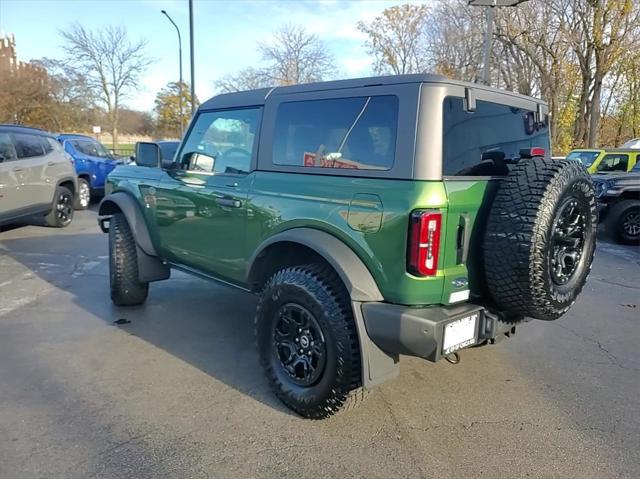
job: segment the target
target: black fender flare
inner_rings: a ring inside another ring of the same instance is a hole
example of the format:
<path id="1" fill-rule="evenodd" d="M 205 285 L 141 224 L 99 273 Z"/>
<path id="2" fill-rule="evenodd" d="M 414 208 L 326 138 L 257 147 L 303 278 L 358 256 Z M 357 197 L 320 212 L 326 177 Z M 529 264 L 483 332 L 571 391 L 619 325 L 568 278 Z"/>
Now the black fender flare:
<path id="1" fill-rule="evenodd" d="M 123 213 L 133 234 L 137 248 L 138 275 L 141 282 L 149 282 L 162 280 L 170 278 L 170 267 L 159 258 L 151 238 L 146 221 L 138 203 L 131 195 L 123 192 L 115 192 L 104 197 L 99 206 L 99 214 L 98 221 L 103 232 L 109 232 L 104 224 L 112 214 L 118 211 Z"/>
<path id="2" fill-rule="evenodd" d="M 70 183 L 73 185 L 74 191 L 73 190 L 74 197 L 77 193 L 77 177 L 71 176 L 64 176 L 66 177 L 59 178 L 56 183 L 56 188 L 60 187 L 62 184 L 66 183 Z M 54 195 L 54 199 L 52 200 L 55 200 L 55 192 Z"/>
<path id="3" fill-rule="evenodd" d="M 343 282 L 353 301 L 383 301 L 383 297 L 372 275 L 361 259 L 357 256 L 349 246 L 331 234 L 312 228 L 301 227 L 287 230 L 270 237 L 260 244 L 249 261 L 249 269 L 247 277 L 251 278 L 256 258 L 271 245 L 281 242 L 291 242 L 303 245 L 313 250 L 327 261 L 339 275 Z"/>
<path id="4" fill-rule="evenodd" d="M 120 210 L 124 215 L 131 229 L 137 244 L 147 255 L 154 256 L 158 256 L 150 235 L 146 221 L 137 200 L 133 198 L 130 194 L 123 192 L 115 192 L 104 197 L 100 203 L 99 208 L 99 220 L 101 227 L 105 219 L 111 216 L 116 210 Z M 103 228 L 103 231 L 109 231 Z"/>

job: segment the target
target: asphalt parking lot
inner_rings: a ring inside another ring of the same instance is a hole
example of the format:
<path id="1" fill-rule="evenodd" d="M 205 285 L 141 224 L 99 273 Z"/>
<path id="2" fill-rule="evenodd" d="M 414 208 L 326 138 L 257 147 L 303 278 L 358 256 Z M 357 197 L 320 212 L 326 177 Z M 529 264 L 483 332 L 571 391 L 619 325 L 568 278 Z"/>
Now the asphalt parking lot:
<path id="1" fill-rule="evenodd" d="M 129 309 L 112 307 L 109 299 L 107 269 L 107 236 L 99 232 L 93 211 L 78 212 L 73 224 L 62 231 L 29 225 L 0 232 L 0 479 L 54 478 L 323 477 L 523 477 L 638 478 L 640 469 L 640 249 L 600 241 L 592 274 L 581 297 L 569 314 L 554 323 L 532 322 L 520 327 L 515 337 L 498 345 L 464 351 L 459 365 L 403 358 L 400 378 L 377 389 L 359 409 L 322 421 L 303 420 L 289 412 L 272 396 L 257 364 L 253 341 L 254 296 L 176 273 L 170 281 L 153 284 L 147 306 Z"/>

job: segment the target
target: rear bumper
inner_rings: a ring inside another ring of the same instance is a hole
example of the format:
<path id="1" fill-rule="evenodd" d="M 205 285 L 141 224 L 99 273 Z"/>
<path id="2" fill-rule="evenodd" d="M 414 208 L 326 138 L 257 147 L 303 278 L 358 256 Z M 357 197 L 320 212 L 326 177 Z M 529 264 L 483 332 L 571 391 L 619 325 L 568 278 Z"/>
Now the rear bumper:
<path id="1" fill-rule="evenodd" d="M 498 321 L 497 317 L 478 305 L 468 303 L 447 307 L 434 307 L 416 308 L 386 303 L 371 302 L 362 304 L 362 311 L 368 336 L 381 349 L 392 354 L 401 354 L 423 358 L 435 362 L 456 350 L 480 344 L 510 335 L 515 333 L 515 326 Z M 445 326 L 455 321 L 475 316 L 475 331 L 472 338 L 460 345 L 444 349 Z"/>

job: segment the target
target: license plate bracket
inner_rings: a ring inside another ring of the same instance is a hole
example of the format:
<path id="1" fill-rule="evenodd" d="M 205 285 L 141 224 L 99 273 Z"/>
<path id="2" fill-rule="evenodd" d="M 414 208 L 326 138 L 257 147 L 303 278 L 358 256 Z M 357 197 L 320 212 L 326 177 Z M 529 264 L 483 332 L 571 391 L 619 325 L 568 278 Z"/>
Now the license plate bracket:
<path id="1" fill-rule="evenodd" d="M 464 317 L 451 321 L 444 326 L 442 348 L 442 354 L 447 355 L 464 348 L 477 344 L 478 340 L 478 327 L 480 320 L 480 312 L 475 312 Z"/>

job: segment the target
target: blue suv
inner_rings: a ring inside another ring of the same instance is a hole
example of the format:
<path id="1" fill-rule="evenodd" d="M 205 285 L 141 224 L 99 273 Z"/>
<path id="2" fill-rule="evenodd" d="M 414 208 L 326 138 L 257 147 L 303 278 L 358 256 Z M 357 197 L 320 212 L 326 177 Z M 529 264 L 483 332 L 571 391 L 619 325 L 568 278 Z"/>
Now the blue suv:
<path id="1" fill-rule="evenodd" d="M 67 152 L 73 159 L 78 178 L 78 195 L 76 195 L 76 209 L 86 209 L 89 205 L 92 196 L 103 196 L 106 177 L 117 165 L 124 162 L 112 156 L 104 146 L 93 138 L 89 136 L 74 134 L 61 134 L 57 138 Z"/>

